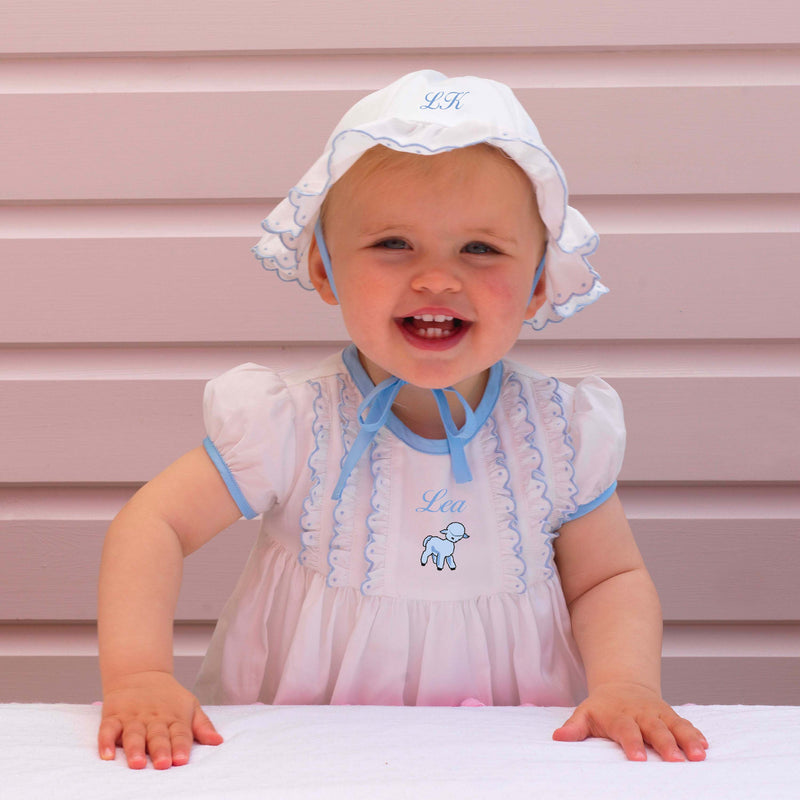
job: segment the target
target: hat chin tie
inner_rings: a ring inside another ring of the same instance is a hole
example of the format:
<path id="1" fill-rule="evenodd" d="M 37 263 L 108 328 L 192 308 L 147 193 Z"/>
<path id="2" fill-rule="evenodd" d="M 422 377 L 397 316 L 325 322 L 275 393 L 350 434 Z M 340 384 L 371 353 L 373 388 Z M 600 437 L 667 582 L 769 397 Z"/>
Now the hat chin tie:
<path id="1" fill-rule="evenodd" d="M 528 302 L 528 306 L 533 299 L 536 288 L 540 280 L 545 267 L 547 248 L 545 248 L 545 251 L 536 269 Z"/>
<path id="2" fill-rule="evenodd" d="M 330 256 L 322 231 L 321 220 L 318 218 L 315 225 L 314 233 L 321 259 L 322 259 L 326 275 L 331 290 L 337 302 L 340 303 L 334 280 Z"/>
<path id="3" fill-rule="evenodd" d="M 359 432 L 342 465 L 340 474 L 331 498 L 338 501 L 350 475 L 378 432 L 387 422 L 393 404 L 400 390 L 407 384 L 405 380 L 392 376 L 375 386 L 362 401 L 358 409 Z M 464 397 L 453 386 L 443 389 L 432 389 L 444 428 L 454 477 L 457 483 L 466 483 L 473 479 L 466 459 L 465 446 L 474 435 L 477 427 L 474 412 Z M 465 410 L 465 422 L 459 429 L 452 417 L 445 392 L 454 392 Z"/>

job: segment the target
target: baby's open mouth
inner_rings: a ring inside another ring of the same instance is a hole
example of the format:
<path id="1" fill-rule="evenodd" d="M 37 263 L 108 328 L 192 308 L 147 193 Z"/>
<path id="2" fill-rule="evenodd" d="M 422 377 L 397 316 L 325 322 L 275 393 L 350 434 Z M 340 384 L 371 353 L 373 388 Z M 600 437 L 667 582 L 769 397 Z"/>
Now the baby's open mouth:
<path id="1" fill-rule="evenodd" d="M 401 325 L 409 332 L 418 337 L 426 339 L 440 339 L 449 337 L 462 330 L 469 323 L 456 317 L 438 314 L 423 314 L 423 315 L 404 317 Z"/>

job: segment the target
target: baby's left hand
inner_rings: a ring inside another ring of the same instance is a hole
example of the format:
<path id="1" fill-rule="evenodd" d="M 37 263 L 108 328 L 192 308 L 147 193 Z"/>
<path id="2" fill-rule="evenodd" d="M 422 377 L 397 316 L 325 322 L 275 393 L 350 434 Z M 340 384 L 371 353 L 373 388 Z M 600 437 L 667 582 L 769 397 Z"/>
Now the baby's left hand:
<path id="1" fill-rule="evenodd" d="M 630 761 L 643 761 L 647 759 L 645 743 L 650 745 L 665 761 L 700 761 L 705 759 L 708 742 L 701 732 L 687 720 L 681 717 L 652 689 L 633 683 L 614 683 L 597 686 L 585 701 L 579 705 L 565 724 L 553 733 L 553 740 L 567 742 L 584 740 L 588 737 L 602 737 L 618 742 Z"/>

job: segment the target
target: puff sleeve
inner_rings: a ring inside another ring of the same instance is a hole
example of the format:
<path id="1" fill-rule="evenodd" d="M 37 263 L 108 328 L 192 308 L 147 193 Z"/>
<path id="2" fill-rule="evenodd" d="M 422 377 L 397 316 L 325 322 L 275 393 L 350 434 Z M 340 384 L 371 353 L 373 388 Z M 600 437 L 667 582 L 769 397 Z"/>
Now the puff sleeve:
<path id="1" fill-rule="evenodd" d="M 576 519 L 592 510 L 607 500 L 616 489 L 617 478 L 623 462 L 626 439 L 626 432 L 621 400 L 615 390 L 602 379 L 591 377 L 581 381 L 574 390 L 571 400 L 571 411 L 568 415 L 568 432 L 574 452 L 573 465 L 576 493 L 573 498 L 576 508 L 568 516 L 566 521 Z"/>
<path id="2" fill-rule="evenodd" d="M 207 436 L 203 444 L 243 515 L 250 519 L 267 510 L 286 495 L 295 470 L 295 415 L 292 399 L 284 381 L 272 370 L 253 364 L 243 364 L 206 384 L 203 403 L 203 412 Z"/>

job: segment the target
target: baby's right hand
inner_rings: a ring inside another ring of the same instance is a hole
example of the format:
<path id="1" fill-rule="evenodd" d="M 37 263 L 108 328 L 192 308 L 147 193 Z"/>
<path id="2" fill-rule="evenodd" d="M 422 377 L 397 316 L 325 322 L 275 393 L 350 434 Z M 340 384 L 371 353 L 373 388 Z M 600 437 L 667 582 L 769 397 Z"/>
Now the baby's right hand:
<path id="1" fill-rule="evenodd" d="M 187 764 L 193 741 L 206 745 L 222 744 L 222 738 L 201 708 L 197 699 L 168 673 L 153 671 L 126 675 L 107 689 L 104 697 L 102 719 L 98 736 L 99 757 L 107 761 L 115 758 L 117 744 L 122 744 L 130 769 L 145 768 L 148 752 L 155 769 L 162 769 Z"/>

